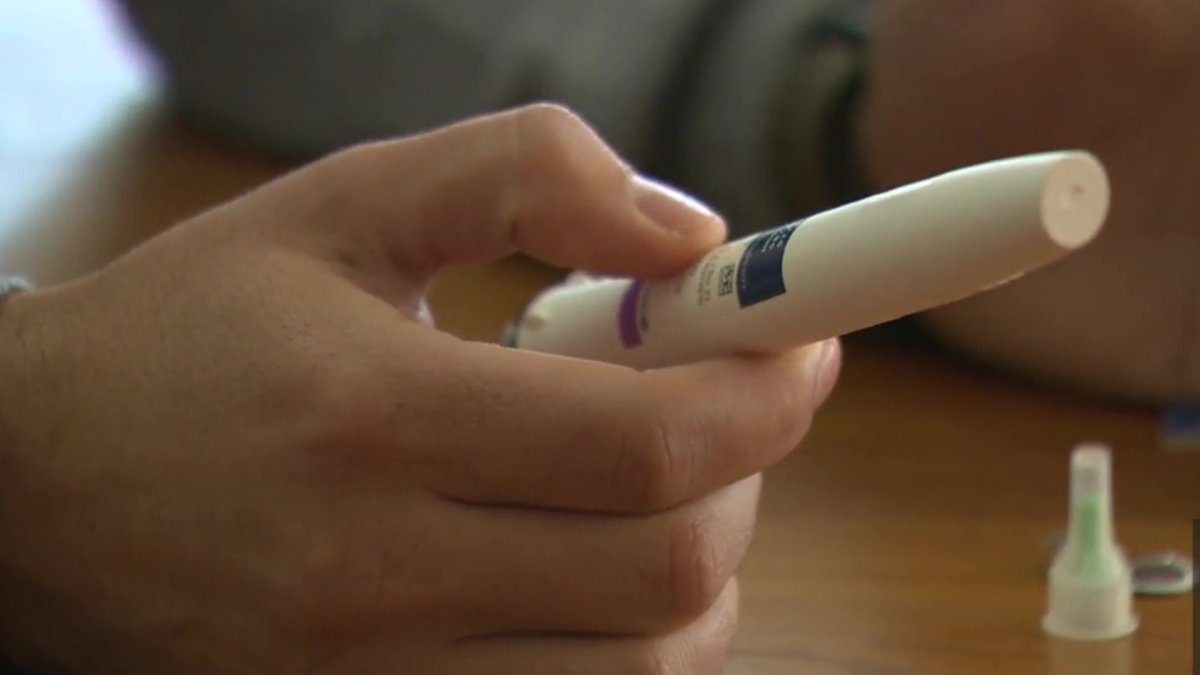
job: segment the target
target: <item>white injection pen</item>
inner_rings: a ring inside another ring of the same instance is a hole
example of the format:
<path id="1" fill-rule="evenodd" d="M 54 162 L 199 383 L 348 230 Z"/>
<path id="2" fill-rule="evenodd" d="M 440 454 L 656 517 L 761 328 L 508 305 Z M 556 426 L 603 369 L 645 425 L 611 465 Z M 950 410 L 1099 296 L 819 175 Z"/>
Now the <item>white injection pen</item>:
<path id="1" fill-rule="evenodd" d="M 653 280 L 601 279 L 563 285 L 538 295 L 506 334 L 506 345 L 648 369 L 736 354 L 772 353 L 862 329 L 967 297 L 1051 262 L 1090 242 L 1098 233 L 1108 212 L 1109 192 L 1104 166 L 1087 152 L 1067 151 L 1020 156 L 971 166 L 902 187 L 718 247 L 676 278 Z"/>

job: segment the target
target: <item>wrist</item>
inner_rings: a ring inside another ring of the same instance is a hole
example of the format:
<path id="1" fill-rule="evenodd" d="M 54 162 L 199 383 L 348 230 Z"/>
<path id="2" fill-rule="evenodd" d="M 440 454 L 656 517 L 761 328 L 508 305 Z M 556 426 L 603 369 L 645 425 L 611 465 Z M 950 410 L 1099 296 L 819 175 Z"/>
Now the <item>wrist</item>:
<path id="1" fill-rule="evenodd" d="M 14 425 L 16 401 L 21 395 L 21 375 L 25 359 L 22 332 L 16 326 L 17 322 L 13 315 L 19 312 L 11 307 L 18 302 L 17 296 L 32 291 L 32 285 L 21 277 L 0 278 L 0 507 L 3 503 L 3 497 L 8 491 L 4 489 L 7 485 L 16 452 L 16 435 Z M 4 510 L 0 510 L 0 525 L 2 527 Z"/>
<path id="2" fill-rule="evenodd" d="M 18 297 L 32 290 L 32 284 L 20 277 L 0 277 L 0 487 L 4 486 L 4 479 L 12 447 L 15 443 L 12 419 L 14 415 L 14 400 L 20 396 L 19 374 L 23 371 L 24 354 L 23 333 L 17 326 L 17 321 L 13 316 L 20 311 L 11 306 L 19 302 Z"/>
<path id="3" fill-rule="evenodd" d="M 22 629 L 38 612 L 25 571 L 30 565 L 20 556 L 27 542 L 15 526 L 28 512 L 28 496 L 22 477 L 27 471 L 30 442 L 27 431 L 34 411 L 29 403 L 38 399 L 43 387 L 38 372 L 44 370 L 43 360 L 33 346 L 40 331 L 31 330 L 30 316 L 41 303 L 42 292 L 34 291 L 29 284 L 9 279 L 0 279 L 0 381 L 0 673 L 16 672 L 16 664 L 27 660 L 28 636 L 21 633 Z"/>
<path id="4" fill-rule="evenodd" d="M 5 338 L 15 333 L 9 329 L 11 322 L 5 320 L 6 308 L 13 296 L 29 290 L 32 286 L 22 278 L 0 278 L 0 337 L 0 372 L 0 591 L 7 591 L 9 584 L 7 580 L 9 565 L 5 562 L 12 545 L 8 533 L 4 495 L 9 494 L 10 480 L 13 473 L 13 435 L 11 431 L 9 402 L 17 388 L 13 380 L 14 364 L 18 357 L 17 341 Z M 8 659 L 12 638 L 5 630 L 0 632 L 0 673 L 17 672 Z M 10 616 L 11 608 L 5 603 L 0 603 L 0 626 L 9 626 L 17 622 L 18 617 Z"/>

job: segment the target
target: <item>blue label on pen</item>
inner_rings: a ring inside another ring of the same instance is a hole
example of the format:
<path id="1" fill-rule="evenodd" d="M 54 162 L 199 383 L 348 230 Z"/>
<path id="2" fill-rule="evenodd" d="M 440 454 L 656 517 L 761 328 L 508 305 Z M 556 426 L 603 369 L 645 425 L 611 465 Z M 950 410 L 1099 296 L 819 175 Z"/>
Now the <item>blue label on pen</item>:
<path id="1" fill-rule="evenodd" d="M 788 242 L 793 232 L 800 223 L 793 223 L 764 233 L 753 239 L 744 251 L 738 266 L 737 283 L 737 290 L 739 305 L 744 308 L 770 299 L 786 292 L 783 273 L 783 257 Z"/>

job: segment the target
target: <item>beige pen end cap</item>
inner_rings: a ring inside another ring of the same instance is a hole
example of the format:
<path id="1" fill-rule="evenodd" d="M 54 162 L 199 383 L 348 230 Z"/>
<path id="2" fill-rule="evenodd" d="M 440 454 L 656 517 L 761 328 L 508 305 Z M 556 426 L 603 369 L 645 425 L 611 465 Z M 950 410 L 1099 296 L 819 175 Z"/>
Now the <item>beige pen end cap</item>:
<path id="1" fill-rule="evenodd" d="M 1108 214 L 1110 203 L 1110 187 L 1105 169 L 1098 159 L 1089 153 L 1077 151 L 1047 155 L 1058 158 L 1051 165 L 1042 183 L 1041 208 L 1042 220 L 1051 239 L 1064 248 L 1075 249 L 1090 243 L 1099 233 Z"/>

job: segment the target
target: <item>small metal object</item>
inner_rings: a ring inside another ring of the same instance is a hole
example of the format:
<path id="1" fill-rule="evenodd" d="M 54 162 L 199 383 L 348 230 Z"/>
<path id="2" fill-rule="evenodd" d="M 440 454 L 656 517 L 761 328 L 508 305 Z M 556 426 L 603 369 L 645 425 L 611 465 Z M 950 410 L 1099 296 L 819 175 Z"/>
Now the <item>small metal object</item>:
<path id="1" fill-rule="evenodd" d="M 1193 589 L 1195 577 L 1195 566 L 1190 558 L 1174 552 L 1164 552 L 1139 557 L 1132 562 L 1133 587 L 1138 595 L 1161 596 L 1169 596 L 1187 594 Z"/>

